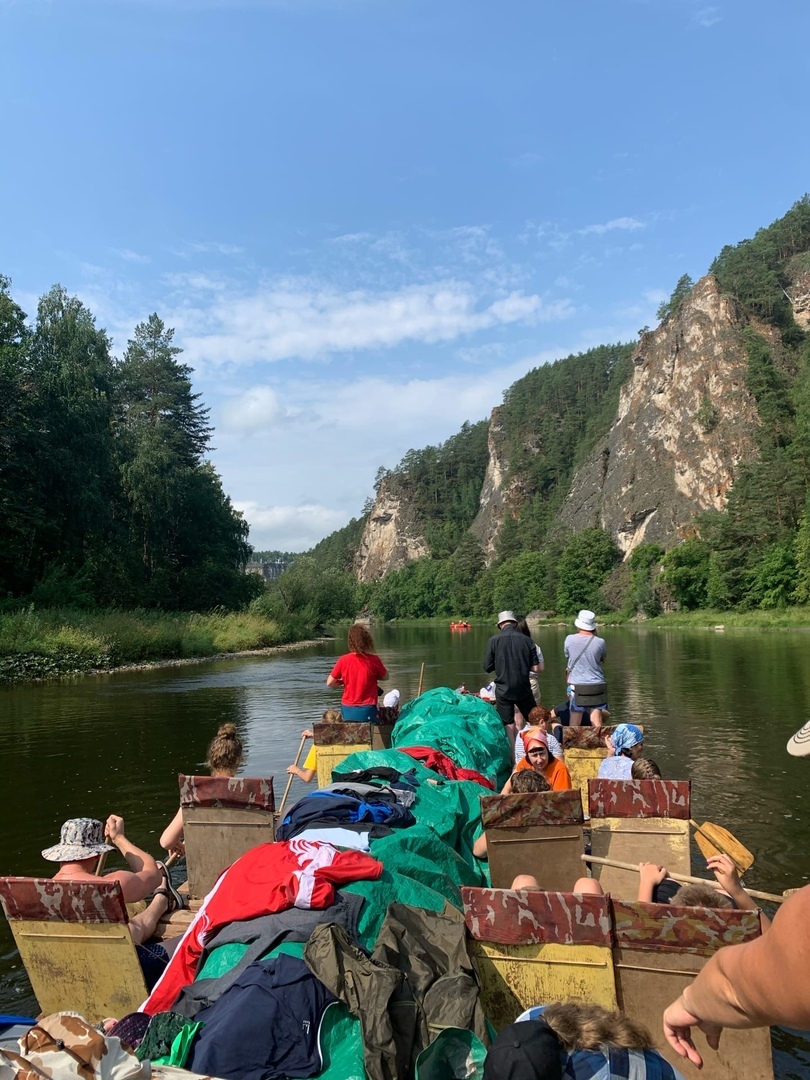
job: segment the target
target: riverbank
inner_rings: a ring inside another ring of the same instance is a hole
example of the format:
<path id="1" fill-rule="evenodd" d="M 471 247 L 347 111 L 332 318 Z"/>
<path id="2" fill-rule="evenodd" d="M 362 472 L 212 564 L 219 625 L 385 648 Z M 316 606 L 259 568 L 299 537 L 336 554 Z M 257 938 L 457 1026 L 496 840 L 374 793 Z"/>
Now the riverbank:
<path id="1" fill-rule="evenodd" d="M 312 639 L 312 628 L 298 621 L 280 623 L 251 612 L 214 612 L 205 614 L 183 612 L 58 609 L 27 609 L 0 614 L 0 683 L 69 677 L 96 672 L 137 668 L 167 663 L 192 662 L 305 645 Z"/>

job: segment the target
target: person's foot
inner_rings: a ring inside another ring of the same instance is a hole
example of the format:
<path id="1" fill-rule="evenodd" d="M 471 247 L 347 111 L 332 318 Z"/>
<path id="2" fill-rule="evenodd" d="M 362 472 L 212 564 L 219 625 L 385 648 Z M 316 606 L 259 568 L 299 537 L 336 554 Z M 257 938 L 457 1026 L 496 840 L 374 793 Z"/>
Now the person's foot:
<path id="1" fill-rule="evenodd" d="M 176 910 L 183 910 L 186 906 L 186 902 L 185 897 L 176 890 L 172 884 L 168 868 L 160 861 L 156 861 L 158 867 L 164 879 L 164 886 L 156 890 L 154 896 L 163 895 L 167 897 L 167 913 L 170 914 Z"/>

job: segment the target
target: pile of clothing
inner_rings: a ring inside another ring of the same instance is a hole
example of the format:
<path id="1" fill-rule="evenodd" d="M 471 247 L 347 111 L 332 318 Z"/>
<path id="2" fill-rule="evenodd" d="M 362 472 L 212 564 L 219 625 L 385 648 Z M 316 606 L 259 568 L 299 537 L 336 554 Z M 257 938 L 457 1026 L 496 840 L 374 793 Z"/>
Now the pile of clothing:
<path id="1" fill-rule="evenodd" d="M 337 782 L 304 797 L 291 808 L 276 831 L 279 840 L 296 839 L 323 842 L 360 851 L 369 851 L 370 840 L 391 834 L 393 829 L 411 826 L 416 820 L 410 809 L 415 800 L 415 793 L 419 783 L 413 771 L 402 773 L 394 769 L 382 767 L 341 776 Z"/>

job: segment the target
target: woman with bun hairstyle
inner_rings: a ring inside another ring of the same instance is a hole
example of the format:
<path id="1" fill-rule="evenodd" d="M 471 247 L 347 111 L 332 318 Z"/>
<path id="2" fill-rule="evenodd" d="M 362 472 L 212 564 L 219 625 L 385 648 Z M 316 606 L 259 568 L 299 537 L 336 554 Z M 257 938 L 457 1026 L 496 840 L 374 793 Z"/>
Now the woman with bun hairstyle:
<path id="1" fill-rule="evenodd" d="M 234 723 L 222 724 L 208 747 L 206 764 L 213 777 L 234 777 L 243 763 L 243 744 L 239 738 Z M 160 836 L 160 845 L 171 853 L 184 854 L 184 848 L 182 839 L 183 831 L 182 809 L 178 809 L 177 813 L 170 824 Z"/>
<path id="2" fill-rule="evenodd" d="M 349 652 L 339 658 L 326 681 L 327 687 L 342 688 L 341 710 L 343 721 L 372 722 L 377 719 L 378 679 L 387 679 L 387 670 L 376 653 L 372 636 L 365 626 L 356 623 L 349 628 L 347 641 Z"/>

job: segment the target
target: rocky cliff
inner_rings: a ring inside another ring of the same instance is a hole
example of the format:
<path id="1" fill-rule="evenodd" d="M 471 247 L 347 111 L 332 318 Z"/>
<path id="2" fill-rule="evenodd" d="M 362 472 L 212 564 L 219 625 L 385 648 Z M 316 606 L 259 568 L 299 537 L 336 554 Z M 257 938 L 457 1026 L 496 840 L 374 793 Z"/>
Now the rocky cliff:
<path id="1" fill-rule="evenodd" d="M 495 559 L 497 537 L 506 514 L 515 508 L 523 497 L 521 486 L 516 480 L 507 480 L 508 464 L 505 445 L 505 435 L 499 409 L 494 408 L 491 415 L 488 437 L 489 457 L 480 498 L 480 508 L 470 530 L 481 545 L 487 566 Z"/>
<path id="2" fill-rule="evenodd" d="M 375 504 L 367 520 L 353 566 L 354 572 L 359 581 L 373 581 L 382 578 L 390 571 L 404 567 L 408 563 L 429 555 L 430 549 L 423 536 L 409 501 L 394 478 L 389 477 L 380 484 Z"/>
<path id="3" fill-rule="evenodd" d="M 759 421 L 755 402 L 745 387 L 747 357 L 742 333 L 749 321 L 736 301 L 720 292 L 715 278 L 709 275 L 697 283 L 678 314 L 643 336 L 633 358 L 634 372 L 622 389 L 615 423 L 576 473 L 560 517 L 561 523 L 574 531 L 597 525 L 612 533 L 625 554 L 643 542 L 657 542 L 670 547 L 698 512 L 711 508 L 722 509 L 742 463 L 756 456 L 755 434 Z M 757 325 L 756 330 L 778 345 L 774 331 Z"/>

